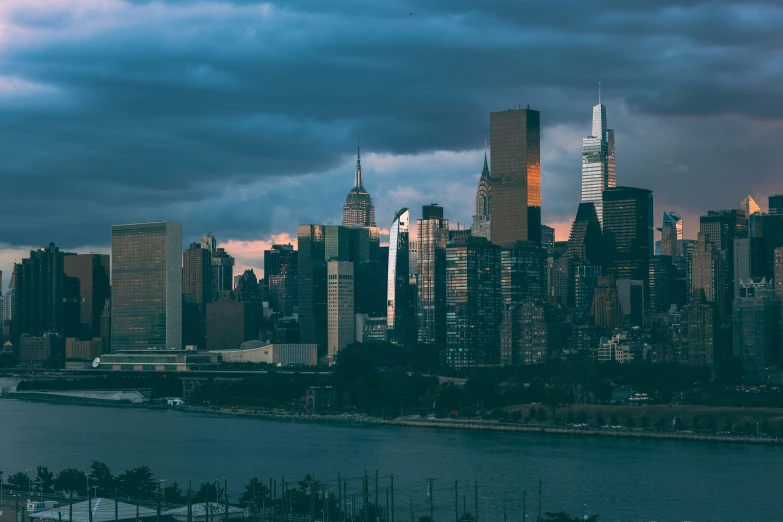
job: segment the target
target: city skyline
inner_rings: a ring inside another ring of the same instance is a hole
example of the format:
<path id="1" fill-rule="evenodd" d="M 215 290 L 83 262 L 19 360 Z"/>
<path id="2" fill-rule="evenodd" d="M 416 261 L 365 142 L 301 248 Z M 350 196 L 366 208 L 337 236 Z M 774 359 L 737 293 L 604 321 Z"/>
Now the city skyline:
<path id="1" fill-rule="evenodd" d="M 543 222 L 554 225 L 561 240 L 579 201 L 579 157 L 598 83 L 621 151 L 619 166 L 624 185 L 650 188 L 656 195 L 656 216 L 664 210 L 679 212 L 686 224 L 685 236 L 695 238 L 698 216 L 713 208 L 735 208 L 750 178 L 752 195 L 765 208 L 765 195 L 783 190 L 778 175 L 776 79 L 764 72 L 761 64 L 774 57 L 773 30 L 765 21 L 781 15 L 780 7 L 766 6 L 767 17 L 744 17 L 742 4 L 722 4 L 722 32 L 735 35 L 718 58 L 704 59 L 715 23 L 702 8 L 689 5 L 677 13 L 686 22 L 677 37 L 669 33 L 670 15 L 665 6 L 612 6 L 596 10 L 577 4 L 564 11 L 541 5 L 525 17 L 521 6 L 486 5 L 477 11 L 442 4 L 399 14 L 377 6 L 323 6 L 318 22 L 308 19 L 303 7 L 208 2 L 178 6 L 117 1 L 99 11 L 95 3 L 83 0 L 66 4 L 6 1 L 0 16 L 17 43 L 6 51 L 0 94 L 0 118 L 8 158 L 3 194 L 11 197 L 2 210 L 3 271 L 26 250 L 54 241 L 72 251 L 106 251 L 110 225 L 164 219 L 183 222 L 186 244 L 209 230 L 225 241 L 250 242 L 231 252 L 239 258 L 255 259 L 256 243 L 284 233 L 294 238 L 297 222 L 339 222 L 341 208 L 319 204 L 346 195 L 352 174 L 352 145 L 359 134 L 365 144 L 365 187 L 374 196 L 378 226 L 387 229 L 397 208 L 416 208 L 435 200 L 444 206 L 452 223 L 469 223 L 488 125 L 486 114 L 529 102 L 542 113 L 542 180 Z M 303 42 L 282 44 L 275 36 L 299 32 L 299 23 L 309 30 Z M 715 69 L 756 80 L 741 85 L 713 78 Z M 325 67 L 346 52 L 350 59 L 333 72 Z M 194 49 L 216 49 L 218 40 L 229 52 L 195 53 Z M 502 65 L 525 56 L 526 67 L 509 68 Z M 430 24 L 444 20 L 443 32 L 435 39 Z M 140 39 L 143 29 L 147 45 L 130 48 L 125 43 Z M 276 48 L 288 59 L 278 60 L 264 49 Z M 291 77 L 291 82 L 263 82 L 266 77 Z M 611 62 L 602 59 L 608 48 L 619 54 Z M 354 64 L 378 63 L 360 74 Z M 610 12 L 622 17 L 623 24 L 609 23 Z M 448 65 L 456 60 L 467 65 L 463 72 Z M 671 49 L 689 49 L 671 61 Z M 604 32 L 606 39 L 590 38 L 595 29 Z M 287 193 L 302 188 L 295 204 Z M 446 180 L 450 190 L 434 198 Z M 560 44 L 540 46 L 545 36 Z M 372 45 L 357 45 L 357 37 L 366 38 Z M 628 66 L 643 73 L 629 78 Z M 540 33 L 541 24 L 552 28 L 546 36 Z M 341 31 L 345 23 L 361 31 Z M 197 36 L 188 39 L 183 23 Z M 86 48 L 102 50 L 87 58 Z M 29 218 L 24 227 L 18 226 L 20 216 Z M 482 38 L 457 38 L 467 32 Z M 254 35 L 244 41 L 231 34 Z M 48 67 L 54 55 L 60 67 Z M 87 183 L 92 190 L 74 190 Z"/>

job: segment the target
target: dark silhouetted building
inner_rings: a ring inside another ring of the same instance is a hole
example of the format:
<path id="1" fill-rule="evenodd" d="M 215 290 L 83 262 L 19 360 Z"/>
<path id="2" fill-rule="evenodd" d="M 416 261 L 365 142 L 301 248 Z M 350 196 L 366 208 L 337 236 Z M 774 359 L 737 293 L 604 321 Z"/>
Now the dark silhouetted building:
<path id="1" fill-rule="evenodd" d="M 540 112 L 526 108 L 490 113 L 491 181 L 491 238 L 493 242 L 502 246 L 509 245 L 517 241 L 530 241 L 541 244 L 540 125 Z"/>
<path id="2" fill-rule="evenodd" d="M 780 350 L 781 320 L 780 302 L 775 296 L 772 284 L 764 280 L 760 282 L 740 282 L 740 296 L 733 301 L 733 355 L 742 362 L 747 380 L 758 382 L 766 379 L 766 368 L 777 362 Z"/>
<path id="3" fill-rule="evenodd" d="M 74 292 L 78 292 L 78 281 L 66 284 L 64 273 L 64 253 L 52 242 L 47 247 L 30 251 L 30 257 L 22 259 L 21 263 L 15 264 L 13 273 L 15 317 L 15 333 L 39 336 L 51 332 L 63 335 L 66 329 L 64 302 L 66 298 L 73 303 Z M 71 317 L 70 327 L 74 327 L 73 320 L 79 321 L 78 304 L 75 308 L 75 317 Z"/>
<path id="4" fill-rule="evenodd" d="M 446 361 L 449 366 L 457 368 L 489 366 L 497 366 L 500 362 L 500 325 L 502 316 L 500 287 L 501 275 L 500 247 L 491 243 L 485 238 L 464 238 L 450 243 L 446 251 Z"/>
<path id="5" fill-rule="evenodd" d="M 190 301 L 200 304 L 208 303 L 212 297 L 212 259 L 210 251 L 201 247 L 200 243 L 191 243 L 189 249 L 183 253 L 183 295 L 191 297 Z"/>
<path id="6" fill-rule="evenodd" d="M 683 307 L 680 314 L 680 341 L 687 356 L 681 359 L 680 362 L 694 366 L 712 365 L 714 360 L 715 344 L 715 304 L 705 301 L 692 303 Z"/>
<path id="7" fill-rule="evenodd" d="M 544 248 L 548 250 L 554 247 L 555 243 L 555 229 L 546 225 L 541 224 L 541 243 Z"/>
<path id="8" fill-rule="evenodd" d="M 46 362 L 50 362 L 58 364 L 65 360 L 65 342 L 62 335 L 52 332 L 48 332 L 41 335 L 29 335 L 25 334 L 21 335 L 20 340 L 19 358 L 21 362 L 39 364 Z"/>
<path id="9" fill-rule="evenodd" d="M 75 290 L 79 309 L 78 330 L 76 336 L 83 340 L 90 340 L 103 337 L 103 332 L 101 328 L 101 315 L 111 292 L 110 279 L 110 256 L 99 254 L 64 255 L 63 263 L 65 276 L 75 281 L 77 286 Z"/>
<path id="10" fill-rule="evenodd" d="M 700 216 L 700 232 L 705 234 L 705 239 L 714 245 L 718 260 L 715 279 L 715 299 L 718 308 L 719 318 L 724 321 L 730 320 L 734 295 L 734 239 L 748 237 L 748 220 L 743 211 L 735 209 L 728 210 L 709 211 L 707 216 Z"/>
<path id="11" fill-rule="evenodd" d="M 623 323 L 623 311 L 620 303 L 617 285 L 614 277 L 610 276 L 606 277 L 600 277 L 597 282 L 594 291 L 591 311 L 596 327 L 602 328 L 611 331 L 620 327 Z"/>
<path id="12" fill-rule="evenodd" d="M 321 225 L 298 225 L 298 300 L 301 342 L 305 344 L 318 344 L 319 357 L 327 354 L 327 267 L 325 254 L 326 240 L 325 227 Z"/>
<path id="13" fill-rule="evenodd" d="M 213 297 L 216 298 L 223 292 L 230 292 L 233 288 L 233 268 L 236 260 L 231 256 L 222 248 L 217 248 L 212 255 L 212 289 Z"/>
<path id="14" fill-rule="evenodd" d="M 609 258 L 608 271 L 618 279 L 629 279 L 647 281 L 649 260 L 653 253 L 653 196 L 650 190 L 631 187 L 614 187 L 603 191 L 603 226 L 604 240 Z"/>
<path id="15" fill-rule="evenodd" d="M 238 350 L 243 342 L 258 339 L 260 327 L 258 305 L 245 303 L 232 299 L 225 293 L 220 299 L 206 305 L 206 345 L 208 350 Z"/>
<path id="16" fill-rule="evenodd" d="M 264 251 L 264 276 L 268 281 L 270 276 L 276 275 L 284 272 L 296 274 L 297 270 L 297 263 L 298 255 L 292 244 L 274 244 L 271 249 Z"/>
<path id="17" fill-rule="evenodd" d="M 656 312 L 666 312 L 675 301 L 675 272 L 672 257 L 668 255 L 658 255 L 650 258 L 649 265 L 649 277 L 648 281 L 649 295 L 649 309 Z"/>

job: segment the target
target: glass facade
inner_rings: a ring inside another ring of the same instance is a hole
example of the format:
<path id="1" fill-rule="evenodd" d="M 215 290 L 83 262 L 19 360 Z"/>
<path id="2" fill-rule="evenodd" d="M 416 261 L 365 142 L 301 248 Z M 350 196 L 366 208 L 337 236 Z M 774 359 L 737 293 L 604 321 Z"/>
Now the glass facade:
<path id="1" fill-rule="evenodd" d="M 483 238 L 467 238 L 457 242 L 446 249 L 446 361 L 449 366 L 458 368 L 497 365 L 500 361 L 500 325 L 502 317 L 500 287 L 501 275 L 500 248 Z"/>
<path id="2" fill-rule="evenodd" d="M 682 247 L 681 242 L 683 238 L 683 224 L 682 219 L 677 213 L 665 211 L 663 214 L 661 230 L 661 240 L 660 255 L 663 255 L 675 257 L 682 256 Z"/>
<path id="3" fill-rule="evenodd" d="M 112 226 L 112 302 L 111 343 L 113 352 L 149 349 L 182 349 L 182 227 L 180 222 L 153 222 L 136 224 Z"/>
<path id="4" fill-rule="evenodd" d="M 79 321 L 78 336 L 83 339 L 99 338 L 105 334 L 101 332 L 101 315 L 105 306 L 106 300 L 110 298 L 110 256 L 98 254 L 80 254 L 64 256 L 64 272 L 67 277 L 77 279 L 78 285 Z"/>
<path id="5" fill-rule="evenodd" d="M 603 224 L 603 209 L 602 192 L 608 188 L 616 187 L 615 156 L 615 138 L 613 129 L 607 129 L 606 108 L 600 103 L 593 107 L 592 122 L 592 135 L 583 139 L 582 168 L 582 202 L 590 202 L 594 203 L 599 222 Z"/>
<path id="6" fill-rule="evenodd" d="M 658 255 L 650 258 L 649 265 L 649 278 L 648 282 L 649 290 L 649 307 L 654 312 L 666 312 L 675 301 L 675 272 L 672 257 L 668 255 Z"/>
<path id="7" fill-rule="evenodd" d="M 603 192 L 604 225 L 604 242 L 610 258 L 609 271 L 618 279 L 641 280 L 647 282 L 649 259 L 653 253 L 653 196 L 650 190 L 631 187 L 614 187 Z"/>
<path id="8" fill-rule="evenodd" d="M 491 215 L 490 234 L 493 242 L 502 246 L 511 244 L 516 241 L 525 240 L 540 242 L 540 211 L 541 203 L 540 180 L 540 112 L 527 108 L 490 113 L 491 175 Z"/>
<path id="9" fill-rule="evenodd" d="M 402 345 L 414 342 L 416 338 L 414 298 L 413 289 L 410 283 L 410 251 L 409 239 L 410 211 L 406 207 L 396 213 L 390 229 L 388 263 L 387 288 L 387 313 L 388 340 Z"/>
<path id="10" fill-rule="evenodd" d="M 327 346 L 327 301 L 325 243 L 325 227 L 321 225 L 298 225 L 298 304 L 301 342 L 305 344 L 317 344 L 319 356 L 325 355 Z"/>
<path id="11" fill-rule="evenodd" d="M 423 206 L 423 219 L 417 221 L 419 260 L 417 313 L 418 319 L 418 339 L 419 343 L 435 344 L 442 347 L 445 342 L 445 332 L 446 248 L 448 240 L 448 220 L 443 218 L 443 208 L 436 205 Z"/>

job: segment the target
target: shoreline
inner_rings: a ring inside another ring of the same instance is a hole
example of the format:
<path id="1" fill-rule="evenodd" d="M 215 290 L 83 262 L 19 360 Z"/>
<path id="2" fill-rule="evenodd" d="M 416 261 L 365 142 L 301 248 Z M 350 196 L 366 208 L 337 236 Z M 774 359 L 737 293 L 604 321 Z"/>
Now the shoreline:
<path id="1" fill-rule="evenodd" d="M 301 422 L 318 424 L 380 426 L 392 426 L 412 428 L 439 428 L 444 429 L 497 431 L 564 436 L 572 435 L 586 437 L 610 437 L 707 442 L 757 444 L 772 446 L 783 445 L 783 437 L 708 434 L 682 431 L 667 431 L 621 428 L 576 427 L 550 424 L 505 423 L 497 421 L 473 419 L 441 419 L 410 417 L 388 419 L 355 413 L 320 414 L 316 413 L 292 412 L 280 410 L 258 410 L 246 407 L 226 406 L 201 406 L 189 405 L 172 407 L 163 405 L 111 403 L 106 401 L 94 402 L 71 401 L 53 397 L 49 398 L 33 398 L 29 396 L 13 396 L 9 394 L 2 398 L 22 401 L 79 406 L 163 410 L 231 417 L 251 418 L 281 422 Z"/>

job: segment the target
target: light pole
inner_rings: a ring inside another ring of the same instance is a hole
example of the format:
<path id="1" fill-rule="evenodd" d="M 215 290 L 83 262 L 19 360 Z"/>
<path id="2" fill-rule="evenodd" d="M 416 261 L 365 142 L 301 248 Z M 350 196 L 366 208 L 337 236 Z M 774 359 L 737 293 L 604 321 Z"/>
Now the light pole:
<path id="1" fill-rule="evenodd" d="M 159 488 L 161 492 L 162 498 L 162 503 L 165 509 L 165 490 L 163 487 L 163 483 L 168 481 L 166 480 L 168 479 L 160 479 L 159 482 Z"/>
<path id="2" fill-rule="evenodd" d="M 28 490 L 29 488 L 28 495 L 28 500 L 31 498 L 32 494 L 32 481 L 33 483 L 31 476 L 32 469 L 26 469 L 26 474 L 28 481 Z"/>

